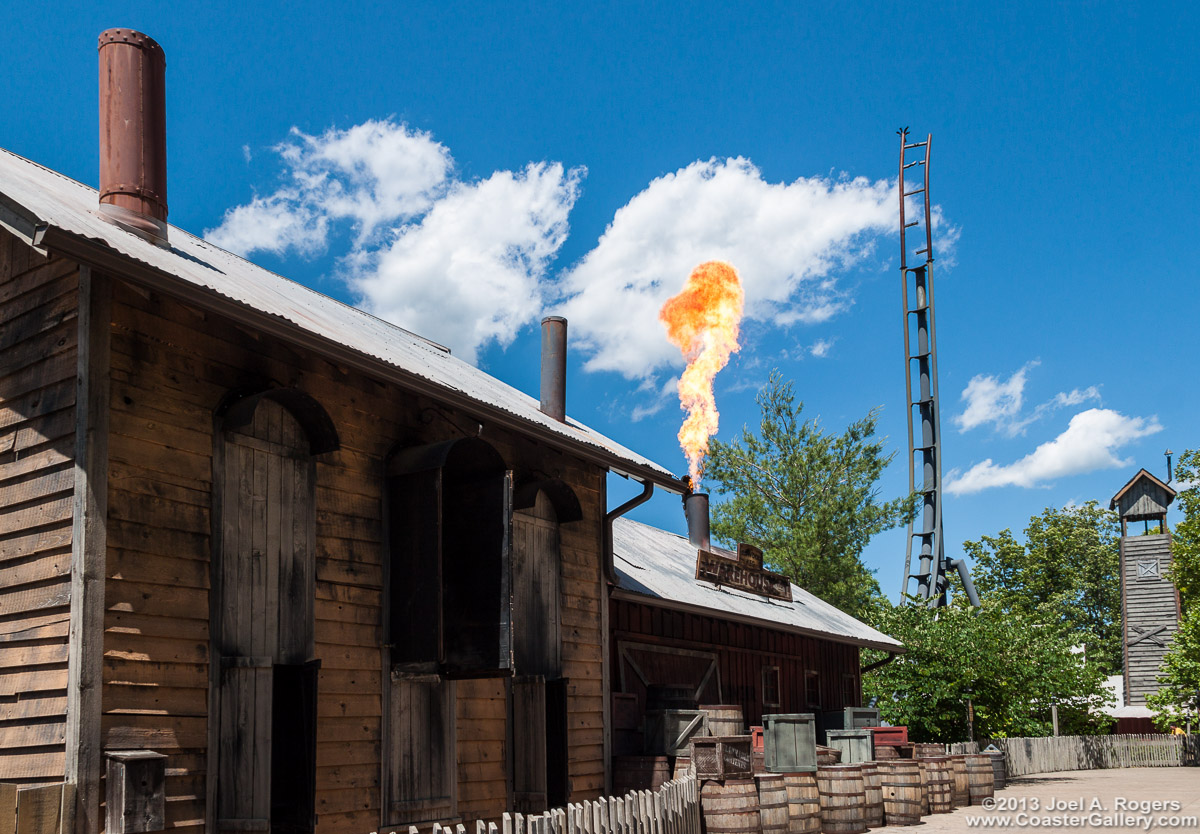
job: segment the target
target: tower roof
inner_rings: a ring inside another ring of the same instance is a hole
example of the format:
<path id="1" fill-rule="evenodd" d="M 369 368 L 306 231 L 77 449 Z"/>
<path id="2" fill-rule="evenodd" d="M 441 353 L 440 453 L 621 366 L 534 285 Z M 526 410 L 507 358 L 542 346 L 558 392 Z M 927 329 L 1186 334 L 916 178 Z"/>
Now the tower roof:
<path id="1" fill-rule="evenodd" d="M 1117 510 L 1121 518 L 1126 521 L 1135 521 L 1165 516 L 1167 508 L 1177 494 L 1175 490 L 1143 468 L 1136 473 L 1110 501 L 1110 509 Z"/>

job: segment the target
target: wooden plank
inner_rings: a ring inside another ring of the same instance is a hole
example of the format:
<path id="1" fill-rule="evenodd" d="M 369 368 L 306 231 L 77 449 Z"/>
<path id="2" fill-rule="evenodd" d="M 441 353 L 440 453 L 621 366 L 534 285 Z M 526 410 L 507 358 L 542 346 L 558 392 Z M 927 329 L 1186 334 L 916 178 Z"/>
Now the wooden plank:
<path id="1" fill-rule="evenodd" d="M 0 593 L 0 599 L 5 598 L 8 593 L 23 585 L 48 581 L 59 581 L 70 576 L 70 553 L 68 548 L 41 553 L 23 560 L 12 560 L 0 563 Z M 10 609 L 6 604 L 3 609 L 4 614 L 14 613 L 16 609 Z"/>
<path id="2" fill-rule="evenodd" d="M 0 781 L 24 780 L 29 781 L 37 780 L 44 781 L 62 780 L 64 771 L 64 752 L 60 749 L 50 751 L 12 751 L 0 750 Z"/>
<path id="3" fill-rule="evenodd" d="M 16 834 L 60 834 L 63 786 L 59 784 L 36 787 L 20 788 L 17 793 Z"/>
<path id="4" fill-rule="evenodd" d="M 25 247 L 38 262 L 35 267 L 20 274 L 12 274 L 8 255 L 3 254 L 6 248 L 6 243 L 15 239 L 6 233 L 0 239 L 0 303 L 7 304 L 15 300 L 20 296 L 46 284 L 68 275 L 74 275 L 78 268 L 74 262 L 61 258 L 55 258 L 46 262 L 29 248 Z M 21 306 L 26 306 L 21 299 Z"/>
<path id="5" fill-rule="evenodd" d="M 100 833 L 101 708 L 104 611 L 104 554 L 108 545 L 106 523 L 108 512 L 108 431 L 110 323 L 112 319 L 112 283 L 82 265 L 78 279 L 77 398 L 74 452 L 77 479 L 74 494 L 72 539 L 70 663 L 68 667 L 65 780 L 77 786 L 74 814 L 78 834 Z"/>
<path id="6" fill-rule="evenodd" d="M 0 727 L 0 750 L 6 750 L 10 751 L 25 747 L 48 747 L 61 745 L 65 739 L 65 721 L 50 721 L 49 722 L 16 724 Z"/>
<path id="7" fill-rule="evenodd" d="M 25 612 L 44 611 L 68 606 L 71 598 L 71 586 L 69 580 L 64 577 L 25 586 L 0 594 L 6 612 Z"/>
<path id="8" fill-rule="evenodd" d="M 72 518 L 73 496 L 69 494 L 41 498 L 17 508 L 8 508 L 0 517 L 0 535 L 12 534 L 39 527 L 59 524 Z"/>
<path id="9" fill-rule="evenodd" d="M 63 524 L 52 528 L 28 532 L 0 539 L 0 562 L 25 557 L 42 552 L 71 547 L 71 525 Z"/>
<path id="10" fill-rule="evenodd" d="M 13 721 L 40 718 L 66 717 L 66 702 L 65 689 L 59 693 L 35 693 L 30 697 L 24 697 L 17 700 L 11 700 L 0 702 L 0 721 Z"/>

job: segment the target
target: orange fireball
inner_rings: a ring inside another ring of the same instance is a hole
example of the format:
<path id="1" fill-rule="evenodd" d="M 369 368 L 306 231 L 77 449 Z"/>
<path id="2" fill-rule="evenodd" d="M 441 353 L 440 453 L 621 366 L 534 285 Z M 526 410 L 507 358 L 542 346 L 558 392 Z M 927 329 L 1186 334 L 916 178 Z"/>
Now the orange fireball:
<path id="1" fill-rule="evenodd" d="M 689 463 L 689 472 L 693 488 L 698 488 L 710 437 L 717 433 L 719 416 L 711 387 L 714 377 L 728 362 L 731 354 L 739 349 L 738 338 L 744 303 L 744 294 L 738 274 L 732 265 L 719 261 L 710 261 L 695 267 L 682 291 L 665 303 L 658 316 L 666 326 L 668 339 L 680 349 L 688 364 L 680 379 L 678 387 L 681 406 L 689 412 L 677 436 Z"/>

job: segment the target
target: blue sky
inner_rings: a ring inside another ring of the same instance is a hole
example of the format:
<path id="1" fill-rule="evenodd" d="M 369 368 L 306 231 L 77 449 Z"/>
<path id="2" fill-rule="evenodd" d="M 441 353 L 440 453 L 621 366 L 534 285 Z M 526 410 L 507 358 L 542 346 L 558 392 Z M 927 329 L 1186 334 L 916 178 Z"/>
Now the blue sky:
<path id="1" fill-rule="evenodd" d="M 99 3 L 12 7 L 3 15 L 14 37 L 5 48 L 0 145 L 93 186 L 97 183 L 96 35 L 112 25 L 136 28 L 157 38 L 168 55 L 169 219 L 333 296 L 360 303 L 454 349 L 515 386 L 537 393 L 537 319 L 564 311 L 572 322 L 568 412 L 679 472 L 686 466 L 673 438 L 681 416 L 668 388 L 679 367 L 652 315 L 701 260 L 724 256 L 740 269 L 748 294 L 743 349 L 716 380 L 724 439 L 757 420 L 754 392 L 777 367 L 830 432 L 881 406 L 881 430 L 898 454 L 880 489 L 889 498 L 906 489 L 903 360 L 894 187 L 898 126 L 934 135 L 931 193 L 940 211 L 936 273 L 945 465 L 960 485 L 945 503 L 946 547 L 1009 527 L 1018 531 L 1044 507 L 1111 497 L 1141 465 L 1163 474 L 1163 449 L 1196 447 L 1197 394 L 1186 369 L 1197 352 L 1199 57 L 1200 12 L 1185 3 L 503 4 Z M 900 586 L 905 536 L 899 531 L 877 537 L 866 554 L 887 593 Z M 660 494 L 634 517 L 672 529 L 683 529 L 677 498 Z M 635 488 L 616 482 L 613 504 Z"/>

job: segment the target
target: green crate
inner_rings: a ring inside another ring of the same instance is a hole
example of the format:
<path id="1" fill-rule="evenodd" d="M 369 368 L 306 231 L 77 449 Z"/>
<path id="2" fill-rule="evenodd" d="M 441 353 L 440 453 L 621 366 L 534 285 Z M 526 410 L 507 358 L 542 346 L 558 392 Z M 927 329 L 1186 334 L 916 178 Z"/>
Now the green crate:
<path id="1" fill-rule="evenodd" d="M 814 713 L 763 715 L 764 767 L 768 772 L 815 772 L 817 768 L 816 745 L 816 725 Z"/>
<path id="2" fill-rule="evenodd" d="M 827 744 L 826 732 L 830 730 L 845 730 L 879 726 L 880 722 L 880 714 L 878 709 L 866 707 L 846 707 L 842 709 L 822 712 L 818 715 L 817 740 L 823 744 Z"/>
<path id="3" fill-rule="evenodd" d="M 869 728 L 834 730 L 826 730 L 827 745 L 842 752 L 841 764 L 853 764 L 871 761 L 874 759 L 873 736 Z"/>

